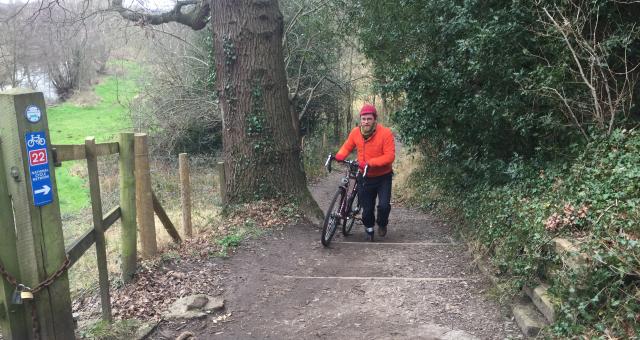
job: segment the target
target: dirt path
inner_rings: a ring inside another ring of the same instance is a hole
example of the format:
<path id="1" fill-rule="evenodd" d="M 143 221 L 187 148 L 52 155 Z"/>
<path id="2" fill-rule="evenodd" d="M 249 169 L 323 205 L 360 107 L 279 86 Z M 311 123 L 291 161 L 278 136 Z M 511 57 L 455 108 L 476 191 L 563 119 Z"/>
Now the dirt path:
<path id="1" fill-rule="evenodd" d="M 226 303 L 226 312 L 231 314 L 227 322 L 214 322 L 216 316 L 186 323 L 163 323 L 151 338 L 158 339 L 173 338 L 183 330 L 190 330 L 199 339 L 413 339 L 498 339 L 521 336 L 515 325 L 498 305 L 486 296 L 489 283 L 474 266 L 465 246 L 454 239 L 452 228 L 428 215 L 399 207 L 393 207 L 388 236 L 375 243 L 363 242 L 364 234 L 362 225 L 354 226 L 355 235 L 345 238 L 338 234 L 331 248 L 325 249 L 319 242 L 320 233 L 317 229 L 303 225 L 288 227 L 242 245 L 238 252 L 228 260 L 220 260 L 222 265 L 211 275 L 220 275 Z M 310 188 L 324 209 L 339 179 L 335 173 Z"/>

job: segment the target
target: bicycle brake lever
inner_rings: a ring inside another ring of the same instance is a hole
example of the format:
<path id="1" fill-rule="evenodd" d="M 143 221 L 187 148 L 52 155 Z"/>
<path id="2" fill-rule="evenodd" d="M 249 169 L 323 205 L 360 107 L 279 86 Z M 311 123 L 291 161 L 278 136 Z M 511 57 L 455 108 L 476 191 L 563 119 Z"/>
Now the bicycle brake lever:
<path id="1" fill-rule="evenodd" d="M 332 155 L 330 153 L 325 163 L 325 167 L 329 173 L 332 171 L 331 166 Z"/>
<path id="2" fill-rule="evenodd" d="M 367 165 L 366 164 L 363 172 L 363 178 L 366 177 L 368 170 L 369 166 Z"/>

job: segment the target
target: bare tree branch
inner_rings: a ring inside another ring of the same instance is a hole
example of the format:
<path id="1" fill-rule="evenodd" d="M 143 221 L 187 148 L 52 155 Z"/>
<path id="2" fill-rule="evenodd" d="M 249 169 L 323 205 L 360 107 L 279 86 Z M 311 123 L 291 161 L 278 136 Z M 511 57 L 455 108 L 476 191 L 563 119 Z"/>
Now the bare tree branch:
<path id="1" fill-rule="evenodd" d="M 323 76 L 315 85 L 311 90 L 304 107 L 303 106 L 303 110 L 299 113 L 299 118 L 298 118 L 300 121 L 306 112 L 311 101 L 312 101 L 314 92 L 318 86 L 322 83 L 326 76 Z"/>
<path id="2" fill-rule="evenodd" d="M 585 139 L 589 140 L 589 138 L 587 134 L 579 120 L 577 118 L 566 96 L 566 95 L 560 93 L 557 89 L 551 88 L 544 88 L 548 90 L 549 90 L 557 95 L 558 98 L 562 101 L 566 108 L 567 109 L 565 113 L 568 117 L 568 118 L 572 119 L 577 127 L 578 127 Z"/>
<path id="3" fill-rule="evenodd" d="M 209 20 L 210 5 L 207 1 L 191 0 L 178 0 L 173 9 L 167 12 L 156 14 L 151 14 L 139 12 L 126 8 L 122 6 L 122 0 L 112 0 L 111 4 L 111 8 L 116 11 L 124 18 L 137 23 L 142 26 L 147 24 L 154 25 L 158 25 L 166 23 L 175 22 L 188 26 L 195 30 L 199 30 L 205 27 Z M 192 9 L 184 14 L 182 8 L 188 5 L 193 5 Z"/>
<path id="4" fill-rule="evenodd" d="M 565 93 L 565 86 L 561 84 L 555 89 L 544 87 L 543 91 L 553 93 L 553 97 L 559 98 L 564 106 L 563 113 L 580 128 L 581 134 L 586 134 L 583 125 L 593 123 L 608 134 L 612 133 L 619 115 L 628 116 L 633 106 L 634 90 L 640 76 L 637 71 L 640 64 L 629 59 L 627 55 L 629 49 L 628 45 L 619 46 L 625 55 L 621 56 L 611 51 L 611 47 L 603 43 L 607 36 L 599 38 L 598 32 L 600 25 L 600 13 L 590 8 L 590 3 L 573 0 L 567 5 L 572 6 L 570 13 L 564 12 L 557 6 L 552 14 L 545 6 L 541 8 L 544 13 L 539 14 L 540 22 L 551 29 L 539 34 L 546 36 L 554 36 L 553 32 L 557 33 L 567 48 L 574 63 L 571 71 L 575 80 L 564 82 L 568 87 L 576 83 L 586 86 L 589 91 L 573 93 L 571 100 Z M 630 40 L 636 29 L 632 29 L 622 40 Z"/>
<path id="5" fill-rule="evenodd" d="M 585 74 L 582 63 L 578 57 L 576 52 L 574 48 L 569 39 L 568 35 L 563 27 L 563 26 L 569 26 L 569 20 L 561 14 L 561 18 L 563 19 L 563 25 L 559 24 L 546 8 L 544 8 L 544 11 L 548 17 L 562 36 L 564 40 L 566 45 L 569 49 L 578 69 L 584 83 L 589 89 L 594 103 L 594 108 L 596 111 L 596 117 L 602 117 L 601 109 L 600 107 L 596 90 L 592 83 Z"/>

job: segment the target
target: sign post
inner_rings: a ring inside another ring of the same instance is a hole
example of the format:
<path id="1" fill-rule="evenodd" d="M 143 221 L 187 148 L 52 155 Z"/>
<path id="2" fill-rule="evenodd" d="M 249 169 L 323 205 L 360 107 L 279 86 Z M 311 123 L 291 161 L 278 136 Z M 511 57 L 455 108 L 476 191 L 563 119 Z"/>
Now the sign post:
<path id="1" fill-rule="evenodd" d="M 42 93 L 21 89 L 15 89 L 5 92 L 0 92 L 0 153 L 5 177 L 0 180 L 4 181 L 12 203 L 15 228 L 19 273 L 11 273 L 25 286 L 34 288 L 51 277 L 56 277 L 49 285 L 45 285 L 23 309 L 28 329 L 29 338 L 39 337 L 45 339 L 75 339 L 68 279 L 64 264 L 66 259 L 60 211 L 51 151 L 44 99 Z M 36 306 L 37 324 L 32 324 L 30 315 L 32 306 Z"/>
<path id="2" fill-rule="evenodd" d="M 0 264 L 4 267 L 5 271 L 13 273 L 19 273 L 18 255 L 17 254 L 15 228 L 11 200 L 7 186 L 7 181 L 6 168 L 3 163 L 2 151 L 0 148 L 0 254 Z M 12 296 L 16 286 L 4 279 L 0 278 L 0 328 L 5 340 L 27 339 L 26 317 L 23 305 L 19 305 L 11 304 Z M 0 137 L 0 143 L 2 143 L 1 136 Z"/>

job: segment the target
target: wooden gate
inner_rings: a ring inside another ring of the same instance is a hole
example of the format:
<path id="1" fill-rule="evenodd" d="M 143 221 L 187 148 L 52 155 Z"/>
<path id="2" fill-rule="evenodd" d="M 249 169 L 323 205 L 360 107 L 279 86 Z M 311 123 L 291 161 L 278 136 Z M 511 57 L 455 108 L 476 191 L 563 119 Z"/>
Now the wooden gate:
<path id="1" fill-rule="evenodd" d="M 72 316 L 67 270 L 95 243 L 96 249 L 103 320 L 111 321 L 111 314 L 105 238 L 104 232 L 119 219 L 121 220 L 121 266 L 123 282 L 130 281 L 136 269 L 137 243 L 135 162 L 138 157 L 140 162 L 148 161 L 148 155 L 135 152 L 146 149 L 146 135 L 120 134 L 119 142 L 95 143 L 94 137 L 87 137 L 84 145 L 54 145 L 50 143 L 45 104 L 41 93 L 23 89 L 0 93 L 0 277 L 0 327 L 5 340 L 41 338 L 66 340 L 74 338 L 74 324 Z M 93 222 L 93 226 L 65 250 L 54 166 L 62 162 L 86 159 L 88 172 Z M 98 157 L 119 154 L 120 204 L 103 216 L 98 169 Z M 180 242 L 180 237 L 147 183 L 141 186 L 138 203 L 145 210 L 156 211 L 174 241 Z M 155 243 L 155 230 L 152 241 L 143 239 L 143 253 L 154 255 L 155 250 L 144 250 L 145 244 Z M 145 181 L 150 182 L 147 162 L 146 171 L 136 174 Z M 20 305 L 16 303 L 16 294 L 25 298 Z M 140 140 L 137 148 L 135 142 Z M 23 294 L 15 293 L 22 290 Z"/>

